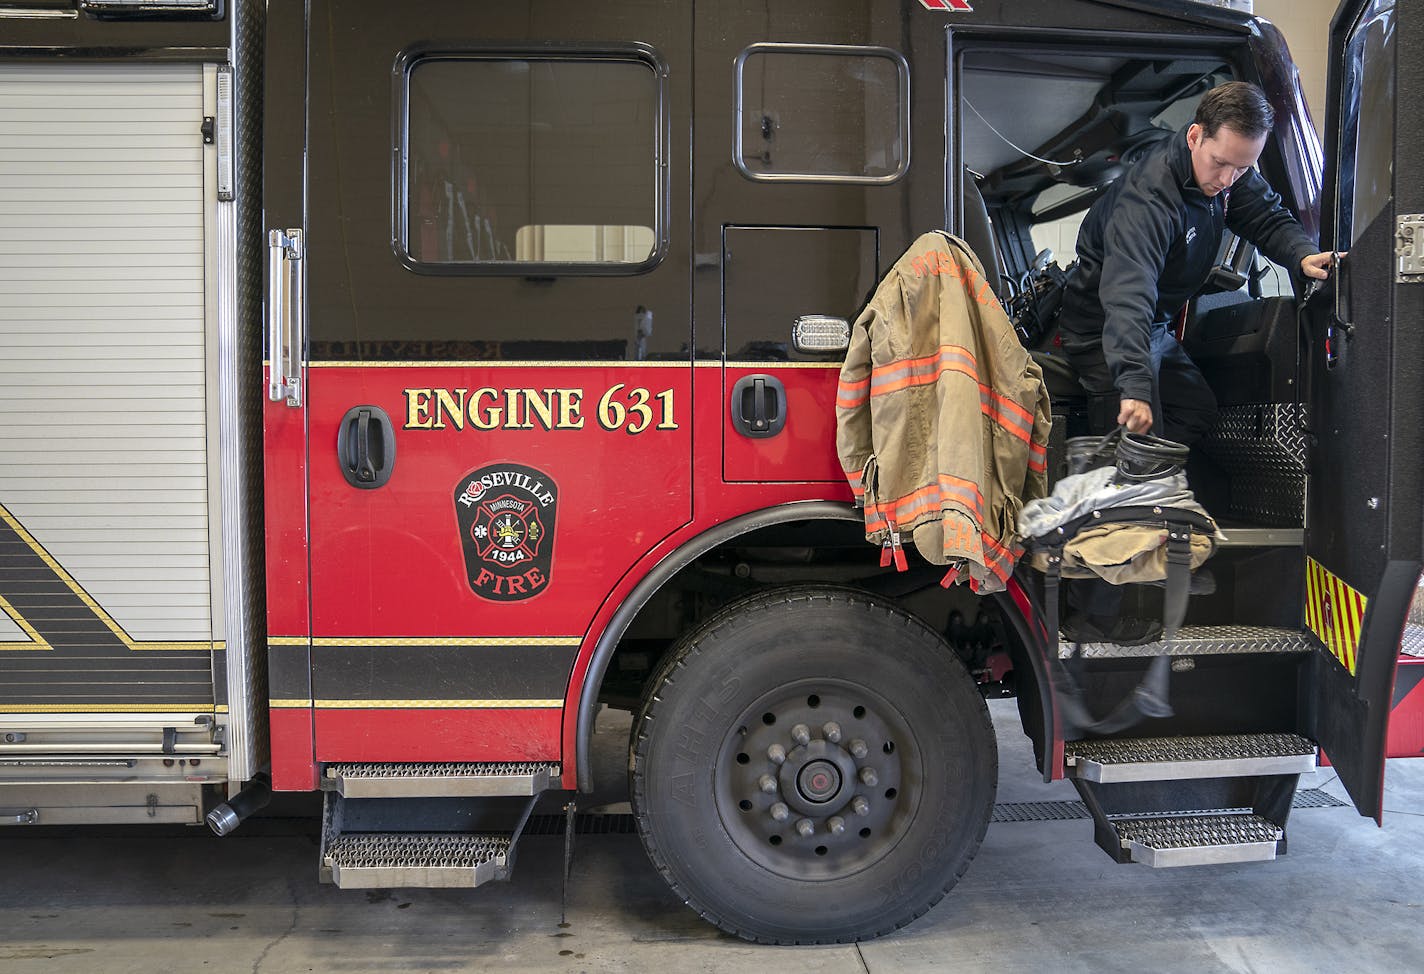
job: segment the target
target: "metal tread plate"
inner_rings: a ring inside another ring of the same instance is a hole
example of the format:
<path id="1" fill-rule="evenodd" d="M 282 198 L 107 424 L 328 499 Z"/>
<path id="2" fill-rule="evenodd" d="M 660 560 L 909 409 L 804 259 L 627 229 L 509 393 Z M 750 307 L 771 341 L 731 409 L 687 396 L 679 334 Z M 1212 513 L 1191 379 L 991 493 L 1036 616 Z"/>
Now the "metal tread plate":
<path id="1" fill-rule="evenodd" d="M 1169 644 L 1159 641 L 1136 646 L 1124 646 L 1113 643 L 1079 643 L 1081 658 L 1100 659 L 1171 656 L 1226 655 L 1265 653 L 1300 653 L 1310 651 L 1314 645 L 1310 634 L 1297 630 L 1273 627 L 1234 626 L 1186 626 L 1181 628 L 1176 639 Z M 1059 658 L 1073 658 L 1074 645 L 1060 635 Z"/>
<path id="2" fill-rule="evenodd" d="M 1404 629 L 1401 644 L 1401 652 L 1406 655 L 1424 658 L 1424 626 L 1412 624 L 1407 624 Z"/>
<path id="3" fill-rule="evenodd" d="M 341 888 L 432 887 L 471 888 L 505 876 L 514 838 L 507 834 L 400 833 L 355 833 L 336 836 L 324 852 L 324 862 L 331 870 L 333 883 Z"/>
<path id="4" fill-rule="evenodd" d="M 1251 734 L 1247 735 L 1134 738 L 1068 742 L 1065 746 L 1065 763 L 1073 777 L 1103 783 L 1194 779 L 1306 773 L 1316 768 L 1316 744 L 1296 734 Z"/>
<path id="5" fill-rule="evenodd" d="M 552 762 L 493 763 L 446 763 L 348 763 L 327 765 L 324 771 L 324 783 L 332 790 L 348 798 L 532 796 L 549 788 L 552 781 L 560 776 L 560 764 Z"/>
<path id="6" fill-rule="evenodd" d="M 1140 818 L 1110 819 L 1124 848 L 1131 852 L 1132 860 L 1156 867 L 1166 867 L 1274 860 L 1283 829 L 1261 816 L 1249 813 L 1197 814 Z"/>

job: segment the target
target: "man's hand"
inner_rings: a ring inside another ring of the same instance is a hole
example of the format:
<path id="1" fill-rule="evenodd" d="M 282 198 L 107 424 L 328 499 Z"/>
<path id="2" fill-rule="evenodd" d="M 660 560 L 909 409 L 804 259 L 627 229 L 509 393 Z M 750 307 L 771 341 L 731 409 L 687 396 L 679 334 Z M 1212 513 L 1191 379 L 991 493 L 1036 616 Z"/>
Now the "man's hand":
<path id="1" fill-rule="evenodd" d="M 1301 266 L 1302 272 L 1306 277 L 1318 280 L 1325 280 L 1329 277 L 1334 265 L 1336 258 L 1345 255 L 1331 252 L 1311 254 L 1301 260 Z"/>
<path id="2" fill-rule="evenodd" d="M 1153 423 L 1152 409 L 1150 403 L 1140 400 L 1121 398 L 1118 423 L 1125 426 L 1132 433 L 1144 433 L 1151 430 Z"/>

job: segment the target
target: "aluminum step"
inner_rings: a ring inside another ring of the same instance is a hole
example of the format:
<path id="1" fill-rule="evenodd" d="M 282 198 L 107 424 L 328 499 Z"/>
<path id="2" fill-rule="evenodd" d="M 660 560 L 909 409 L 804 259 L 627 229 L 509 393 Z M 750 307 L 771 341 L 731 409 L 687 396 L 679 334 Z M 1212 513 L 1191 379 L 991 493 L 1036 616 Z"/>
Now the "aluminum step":
<path id="1" fill-rule="evenodd" d="M 1304 632 L 1285 628 L 1246 626 L 1185 626 L 1179 630 L 1177 638 L 1169 644 L 1160 641 L 1137 646 L 1123 646 L 1113 643 L 1085 643 L 1080 645 L 1081 657 L 1103 659 L 1168 656 L 1228 655 L 1262 653 L 1302 653 L 1311 651 L 1314 645 L 1312 636 Z M 1074 645 L 1060 635 L 1059 656 L 1065 659 L 1073 657 Z"/>
<path id="2" fill-rule="evenodd" d="M 561 773 L 558 763 L 422 763 L 400 764 L 370 763 L 328 764 L 324 771 L 323 787 L 347 798 L 464 797 L 532 796 L 548 789 Z"/>
<path id="3" fill-rule="evenodd" d="M 1157 868 L 1196 865 L 1267 861 L 1276 859 L 1278 843 L 1283 836 L 1283 829 L 1261 816 L 1248 813 L 1197 814 L 1111 820 L 1124 850 L 1129 852 L 1131 860 Z"/>
<path id="4" fill-rule="evenodd" d="M 1250 735 L 1138 738 L 1068 742 L 1065 746 L 1065 765 L 1070 776 L 1093 782 L 1107 783 L 1299 774 L 1316 770 L 1316 746 L 1309 740 L 1294 734 L 1252 734 Z"/>
<path id="5" fill-rule="evenodd" d="M 514 838 L 510 834 L 390 833 L 357 833 L 338 836 L 328 845 L 323 864 L 330 869 L 332 882 L 338 887 L 347 889 L 409 887 L 474 888 L 487 882 L 509 878 Z"/>

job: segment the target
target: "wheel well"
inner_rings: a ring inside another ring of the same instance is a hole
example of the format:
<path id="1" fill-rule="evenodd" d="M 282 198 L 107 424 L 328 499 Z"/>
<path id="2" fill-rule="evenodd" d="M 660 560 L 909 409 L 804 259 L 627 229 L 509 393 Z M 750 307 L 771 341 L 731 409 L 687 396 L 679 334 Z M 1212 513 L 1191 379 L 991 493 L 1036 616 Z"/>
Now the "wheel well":
<path id="1" fill-rule="evenodd" d="M 939 587 L 945 569 L 921 563 L 902 573 L 880 568 L 878 550 L 865 542 L 862 516 L 847 505 L 821 503 L 772 508 L 729 521 L 689 542 L 667 559 L 635 589 L 601 637 L 588 670 L 580 706 L 576 737 L 580 790 L 592 790 L 591 770 L 587 757 L 593 719 L 599 704 L 636 711 L 651 676 L 676 640 L 729 603 L 769 589 L 794 585 L 827 584 L 853 588 L 894 602 L 946 637 L 977 679 L 986 696 L 1010 696 L 1026 682 L 1033 685 L 1021 705 L 1026 731 L 1037 725 L 1037 676 L 1023 643 L 1021 628 L 1009 614 L 1018 612 L 1010 598 L 976 597 L 965 586 Z"/>

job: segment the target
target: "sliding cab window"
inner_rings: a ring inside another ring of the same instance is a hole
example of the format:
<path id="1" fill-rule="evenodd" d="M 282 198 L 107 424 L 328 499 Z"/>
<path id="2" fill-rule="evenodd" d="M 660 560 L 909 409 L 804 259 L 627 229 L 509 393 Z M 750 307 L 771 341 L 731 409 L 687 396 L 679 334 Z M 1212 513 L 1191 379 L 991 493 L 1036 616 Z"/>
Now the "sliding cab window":
<path id="1" fill-rule="evenodd" d="M 909 70 L 904 57 L 894 50 L 882 47 L 767 43 L 751 45 L 735 61 L 736 111 L 734 157 L 739 170 L 749 179 L 763 181 L 833 182 L 876 184 L 895 182 L 906 172 L 910 159 L 909 130 Z"/>
<path id="2" fill-rule="evenodd" d="M 398 147 L 401 163 L 395 218 L 397 248 L 411 269 L 424 273 L 542 275 L 639 273 L 659 262 L 666 237 L 660 160 L 665 150 L 662 70 L 651 55 L 632 52 L 622 55 L 497 56 L 445 54 L 415 58 L 404 74 L 404 127 Z"/>

